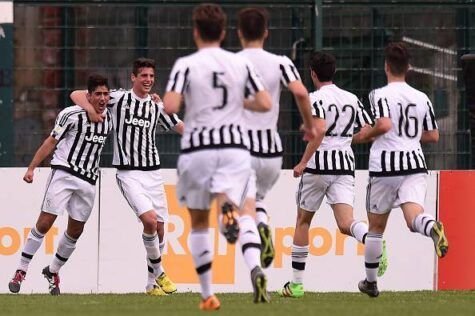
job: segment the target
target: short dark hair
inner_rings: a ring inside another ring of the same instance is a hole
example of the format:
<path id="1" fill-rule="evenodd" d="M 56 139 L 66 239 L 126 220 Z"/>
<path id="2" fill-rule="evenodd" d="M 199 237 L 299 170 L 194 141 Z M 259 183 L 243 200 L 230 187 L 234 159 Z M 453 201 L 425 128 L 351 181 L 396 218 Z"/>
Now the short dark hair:
<path id="1" fill-rule="evenodd" d="M 109 89 L 108 79 L 105 77 L 99 74 L 93 74 L 88 77 L 87 86 L 88 92 L 90 93 L 94 92 L 97 87 L 101 86 L 105 86 Z"/>
<path id="2" fill-rule="evenodd" d="M 227 21 L 227 16 L 219 5 L 206 3 L 195 7 L 193 11 L 192 19 L 195 26 L 199 33 L 202 40 L 208 42 L 215 41 L 219 40 L 222 33 L 225 30 Z"/>
<path id="3" fill-rule="evenodd" d="M 153 68 L 155 71 L 155 60 L 147 58 L 141 57 L 134 60 L 133 65 L 133 69 L 132 71 L 135 76 L 136 76 L 139 74 L 139 70 L 142 68 Z"/>
<path id="4" fill-rule="evenodd" d="M 403 42 L 392 42 L 387 45 L 384 51 L 385 59 L 391 73 L 392 74 L 398 76 L 406 74 L 409 68 L 409 62 L 411 57 L 408 50 L 406 46 Z"/>
<path id="5" fill-rule="evenodd" d="M 310 58 L 310 66 L 317 76 L 318 80 L 321 82 L 325 82 L 332 81 L 336 70 L 336 61 L 335 57 L 331 54 L 323 52 L 314 52 Z"/>
<path id="6" fill-rule="evenodd" d="M 269 14 L 267 10 L 263 8 L 255 8 L 251 7 L 249 8 L 245 8 L 239 11 L 237 15 L 238 21 L 238 29 L 241 30 L 242 34 L 246 40 L 252 41 L 253 40 L 257 40 L 263 38 L 264 34 L 268 27 Z"/>

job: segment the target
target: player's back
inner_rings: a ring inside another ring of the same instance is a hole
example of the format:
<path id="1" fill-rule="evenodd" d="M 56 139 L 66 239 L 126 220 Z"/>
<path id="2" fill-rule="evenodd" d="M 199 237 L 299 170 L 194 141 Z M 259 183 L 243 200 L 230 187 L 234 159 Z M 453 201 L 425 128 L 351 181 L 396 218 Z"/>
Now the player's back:
<path id="1" fill-rule="evenodd" d="M 167 91 L 178 91 L 183 94 L 186 108 L 184 117 L 185 129 L 182 139 L 182 151 L 214 147 L 244 147 L 247 143 L 243 127 L 244 99 L 246 87 L 252 91 L 258 90 L 255 85 L 259 84 L 255 75 L 250 69 L 251 65 L 245 58 L 217 47 L 204 48 L 191 55 L 178 59 L 172 72 Z"/>
<path id="2" fill-rule="evenodd" d="M 245 48 L 237 54 L 244 56 L 252 63 L 271 97 L 272 101 L 272 107 L 270 111 L 264 112 L 256 112 L 245 110 L 244 115 L 244 121 L 249 134 L 251 154 L 260 157 L 268 157 L 281 156 L 283 153 L 283 148 L 281 140 L 277 130 L 277 126 L 280 109 L 280 98 L 282 85 L 287 86 L 289 83 L 301 79 L 296 68 L 288 57 L 276 55 L 266 51 L 261 48 Z"/>
<path id="3" fill-rule="evenodd" d="M 318 150 L 351 150 L 351 143 L 355 124 L 358 117 L 358 111 L 361 111 L 362 106 L 355 95 L 332 84 L 333 85 L 326 85 L 311 94 L 310 97 L 313 109 L 318 105 L 322 106 L 325 112 L 325 117 L 327 132 Z"/>
<path id="4" fill-rule="evenodd" d="M 424 157 L 421 147 L 420 142 L 423 130 L 429 130 L 436 129 L 437 127 L 431 102 L 425 94 L 413 88 L 404 82 L 393 82 L 382 88 L 371 91 L 369 98 L 372 106 L 373 113 L 376 119 L 384 117 L 390 118 L 392 125 L 391 129 L 386 133 L 376 138 L 371 148 L 370 157 L 370 172 L 391 175 L 408 174 L 427 170 Z"/>
<path id="5" fill-rule="evenodd" d="M 355 167 L 355 160 L 351 146 L 352 139 L 354 131 L 354 127 L 361 127 L 367 124 L 371 124 L 371 119 L 355 95 L 332 84 L 323 86 L 318 90 L 310 94 L 310 99 L 312 106 L 312 112 L 314 116 L 325 120 L 327 130 L 322 142 L 312 159 L 308 162 L 306 172 L 321 174 L 353 174 Z"/>

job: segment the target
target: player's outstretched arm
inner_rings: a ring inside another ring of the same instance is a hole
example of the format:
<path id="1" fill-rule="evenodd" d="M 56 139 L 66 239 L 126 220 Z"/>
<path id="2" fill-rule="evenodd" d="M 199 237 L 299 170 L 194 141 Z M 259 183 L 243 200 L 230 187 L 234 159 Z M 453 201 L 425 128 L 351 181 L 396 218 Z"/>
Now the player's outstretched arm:
<path id="1" fill-rule="evenodd" d="M 288 87 L 295 99 L 301 116 L 303 121 L 304 126 L 303 129 L 306 134 L 304 138 L 306 140 L 311 140 L 316 136 L 316 132 L 313 125 L 313 120 L 311 110 L 311 105 L 307 89 L 305 87 L 300 80 L 289 82 Z"/>
<path id="2" fill-rule="evenodd" d="M 437 143 L 439 139 L 439 133 L 438 129 L 434 129 L 434 130 L 427 131 L 423 131 L 421 137 L 420 142 L 423 143 Z"/>
<path id="3" fill-rule="evenodd" d="M 77 105 L 84 109 L 87 113 L 89 118 L 92 122 L 102 122 L 104 117 L 103 114 L 98 114 L 88 100 L 86 96 L 88 91 L 84 90 L 74 90 L 70 95 L 71 100 Z"/>
<path id="4" fill-rule="evenodd" d="M 178 113 L 180 109 L 182 99 L 182 95 L 179 93 L 174 91 L 170 91 L 166 93 L 163 99 L 163 101 L 164 109 L 167 114 Z"/>
<path id="5" fill-rule="evenodd" d="M 272 100 L 269 94 L 266 90 L 262 90 L 260 91 L 259 91 L 255 94 L 253 99 L 245 99 L 244 102 L 244 107 L 249 110 L 257 112 L 266 112 L 270 110 L 272 106 Z"/>
<path id="6" fill-rule="evenodd" d="M 316 135 L 313 139 L 308 142 L 305 150 L 302 156 L 301 160 L 294 168 L 294 177 L 300 177 L 303 173 L 304 169 L 305 169 L 308 162 L 312 157 L 317 150 L 324 138 L 326 131 L 326 123 L 324 119 L 318 118 L 313 119 L 313 120 L 316 131 Z"/>
<path id="7" fill-rule="evenodd" d="M 27 171 L 24 176 L 23 180 L 28 183 L 33 183 L 34 172 L 35 168 L 46 158 L 53 152 L 58 142 L 56 139 L 51 136 L 49 136 L 43 143 L 37 151 L 28 167 Z"/>

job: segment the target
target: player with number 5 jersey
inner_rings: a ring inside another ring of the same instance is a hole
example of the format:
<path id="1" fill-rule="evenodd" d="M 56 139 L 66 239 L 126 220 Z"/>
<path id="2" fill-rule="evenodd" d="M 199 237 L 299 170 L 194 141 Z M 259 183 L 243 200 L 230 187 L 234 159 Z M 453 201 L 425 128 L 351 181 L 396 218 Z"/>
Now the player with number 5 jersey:
<path id="1" fill-rule="evenodd" d="M 266 288 L 267 280 L 260 266 L 260 240 L 255 221 L 255 204 L 254 199 L 247 198 L 247 187 L 251 173 L 251 161 L 248 149 L 248 139 L 243 119 L 245 107 L 255 111 L 268 111 L 271 107 L 271 99 L 250 63 L 246 58 L 222 49 L 220 45 L 225 35 L 226 16 L 220 6 L 212 4 L 204 4 L 196 7 L 193 12 L 194 38 L 198 51 L 190 55 L 177 60 L 172 70 L 164 99 L 165 110 L 169 113 L 176 113 L 179 109 L 183 97 L 186 106 L 184 119 L 185 129 L 181 143 L 181 152 L 177 167 L 178 175 L 177 192 L 179 200 L 189 208 L 191 220 L 190 248 L 200 282 L 202 299 L 199 309 L 206 310 L 217 310 L 221 305 L 211 289 L 211 268 L 214 248 L 210 240 L 209 223 L 210 203 L 216 199 L 221 218 L 221 230 L 228 242 L 233 243 L 239 239 L 244 259 L 250 270 L 255 302 L 267 302 L 269 298 Z M 252 100 L 245 100 L 246 90 L 253 96 Z"/>

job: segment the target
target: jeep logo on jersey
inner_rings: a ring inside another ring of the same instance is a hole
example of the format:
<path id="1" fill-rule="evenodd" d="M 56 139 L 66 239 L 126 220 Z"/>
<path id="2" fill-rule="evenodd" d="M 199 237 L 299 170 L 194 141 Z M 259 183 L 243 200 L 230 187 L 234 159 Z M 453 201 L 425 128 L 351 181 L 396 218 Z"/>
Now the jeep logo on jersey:
<path id="1" fill-rule="evenodd" d="M 132 115 L 127 119 L 125 119 L 125 123 L 131 125 L 143 127 L 147 127 L 146 128 L 150 127 L 151 123 L 149 121 L 142 119 L 140 119 L 132 116 Z"/>
<path id="2" fill-rule="evenodd" d="M 103 144 L 105 141 L 107 136 L 97 135 L 91 133 L 91 134 L 86 136 L 85 139 L 86 141 L 94 143 L 98 143 Z"/>

